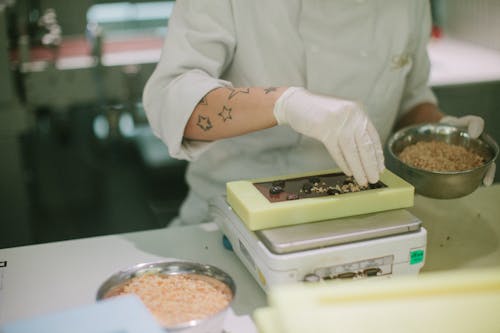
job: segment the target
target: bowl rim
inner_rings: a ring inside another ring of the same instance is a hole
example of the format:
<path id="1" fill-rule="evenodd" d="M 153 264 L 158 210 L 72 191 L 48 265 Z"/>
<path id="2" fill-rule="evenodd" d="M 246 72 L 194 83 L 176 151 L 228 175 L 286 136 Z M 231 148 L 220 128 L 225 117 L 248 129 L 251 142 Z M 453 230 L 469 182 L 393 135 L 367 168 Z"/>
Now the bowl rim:
<path id="1" fill-rule="evenodd" d="M 477 170 L 489 167 L 493 163 L 495 162 L 499 154 L 499 145 L 487 132 L 483 131 L 479 137 L 474 139 L 475 138 L 470 137 L 466 129 L 464 128 L 442 123 L 423 123 L 406 126 L 398 130 L 392 134 L 387 142 L 387 150 L 390 156 L 411 170 L 417 171 L 423 173 L 427 173 L 431 175 L 459 175 L 471 173 Z M 479 140 L 486 144 L 493 152 L 492 157 L 485 163 L 477 167 L 470 169 L 455 171 L 433 171 L 412 166 L 402 161 L 394 152 L 392 148 L 394 143 L 402 137 L 404 133 L 412 129 L 420 128 L 427 127 L 434 129 L 437 128 L 449 128 L 464 134 L 468 136 L 472 140 Z"/>
<path id="2" fill-rule="evenodd" d="M 195 274 L 207 276 L 215 279 L 223 283 L 228 287 L 231 293 L 231 299 L 225 307 L 208 317 L 192 320 L 171 326 L 165 326 L 164 328 L 170 330 L 179 330 L 201 325 L 220 315 L 229 309 L 234 301 L 236 294 L 236 285 L 234 279 L 226 272 L 220 268 L 214 265 L 201 263 L 193 261 L 165 260 L 157 260 L 159 261 L 142 262 L 117 271 L 104 280 L 99 287 L 96 294 L 95 300 L 100 301 L 105 300 L 105 294 L 114 287 L 127 281 L 135 277 L 154 272 L 158 274 L 170 275 L 191 274 Z M 157 269 L 159 268 L 174 267 L 176 266 L 185 268 L 178 271 L 163 271 Z"/>

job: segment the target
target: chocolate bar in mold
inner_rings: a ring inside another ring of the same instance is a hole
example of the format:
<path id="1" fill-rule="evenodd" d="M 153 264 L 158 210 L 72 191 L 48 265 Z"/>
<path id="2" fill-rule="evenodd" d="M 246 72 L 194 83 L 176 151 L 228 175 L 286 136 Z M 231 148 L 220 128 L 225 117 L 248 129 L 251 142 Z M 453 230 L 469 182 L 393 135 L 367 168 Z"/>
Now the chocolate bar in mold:
<path id="1" fill-rule="evenodd" d="M 386 187 L 388 186 L 380 181 L 366 186 L 362 186 L 357 183 L 354 178 L 343 173 L 332 173 L 286 179 L 280 179 L 269 181 L 252 183 L 269 202 L 278 202 L 308 198 L 320 197 L 365 191 Z"/>

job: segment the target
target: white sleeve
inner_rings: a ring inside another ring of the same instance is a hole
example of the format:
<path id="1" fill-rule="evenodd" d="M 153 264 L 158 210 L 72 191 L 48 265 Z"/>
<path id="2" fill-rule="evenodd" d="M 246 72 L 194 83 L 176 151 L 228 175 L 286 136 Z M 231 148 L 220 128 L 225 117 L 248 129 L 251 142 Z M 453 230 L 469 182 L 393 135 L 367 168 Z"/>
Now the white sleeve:
<path id="1" fill-rule="evenodd" d="M 419 104 L 426 102 L 437 104 L 437 100 L 429 85 L 430 63 L 429 57 L 427 52 L 427 48 L 430 37 L 431 29 L 432 25 L 430 7 L 428 1 L 416 1 L 418 8 L 415 8 L 414 23 L 414 31 L 418 32 L 414 40 L 413 46 L 410 52 L 413 64 L 407 78 L 403 95 L 400 107 L 400 115 L 409 111 L 414 107 Z"/>
<path id="2" fill-rule="evenodd" d="M 183 139 L 184 129 L 196 105 L 209 91 L 222 86 L 231 86 L 230 82 L 218 79 L 231 61 L 235 47 L 234 28 L 231 7 L 229 0 L 212 0 L 208 1 L 190 0 L 177 0 L 169 22 L 161 57 L 152 75 L 147 82 L 143 94 L 143 104 L 148 120 L 153 131 L 167 146 L 171 156 L 179 159 L 194 160 L 213 143 L 209 142 L 196 142 Z"/>

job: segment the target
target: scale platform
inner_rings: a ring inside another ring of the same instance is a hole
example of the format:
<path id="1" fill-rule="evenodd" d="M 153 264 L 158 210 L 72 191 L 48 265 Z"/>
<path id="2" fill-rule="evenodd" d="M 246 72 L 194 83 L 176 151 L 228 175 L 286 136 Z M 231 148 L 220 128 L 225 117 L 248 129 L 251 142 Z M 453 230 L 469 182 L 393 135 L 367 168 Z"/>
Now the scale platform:
<path id="1" fill-rule="evenodd" d="M 417 274 L 424 265 L 427 233 L 420 220 L 404 209 L 397 209 L 319 221 L 251 231 L 237 214 L 228 202 L 226 197 L 218 197 L 211 201 L 210 206 L 212 217 L 229 241 L 235 253 L 265 291 L 275 285 L 286 283 L 305 281 L 310 282 L 317 281 L 355 279 L 370 277 L 389 277 L 394 275 Z"/>

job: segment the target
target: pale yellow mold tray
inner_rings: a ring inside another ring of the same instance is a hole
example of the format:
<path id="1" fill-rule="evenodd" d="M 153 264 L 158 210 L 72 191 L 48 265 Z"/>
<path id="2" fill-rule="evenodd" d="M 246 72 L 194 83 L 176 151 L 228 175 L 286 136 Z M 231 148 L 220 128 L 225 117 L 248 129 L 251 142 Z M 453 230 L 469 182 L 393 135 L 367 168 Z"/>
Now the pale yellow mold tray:
<path id="1" fill-rule="evenodd" d="M 467 333 L 474 332 L 500 332 L 500 321 L 498 317 L 500 306 L 500 269 L 496 268 L 468 270 L 455 270 L 427 273 L 416 276 L 394 276 L 390 279 L 381 279 L 373 278 L 356 281 L 290 284 L 277 286 L 270 290 L 268 300 L 269 306 L 257 309 L 252 314 L 259 333 L 345 332 L 354 333 L 377 332 L 402 332 L 406 333 L 437 332 Z"/>
<path id="2" fill-rule="evenodd" d="M 379 183 L 369 188 L 359 189 L 351 177 L 348 177 L 337 169 L 332 169 L 300 174 L 294 174 L 278 177 L 228 182 L 226 186 L 228 203 L 240 218 L 250 230 L 257 230 L 311 222 L 414 206 L 414 190 L 413 186 L 386 169 L 381 176 Z"/>

